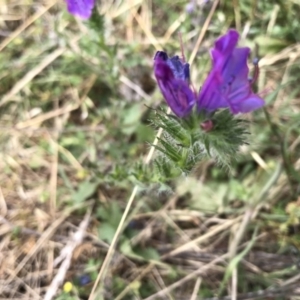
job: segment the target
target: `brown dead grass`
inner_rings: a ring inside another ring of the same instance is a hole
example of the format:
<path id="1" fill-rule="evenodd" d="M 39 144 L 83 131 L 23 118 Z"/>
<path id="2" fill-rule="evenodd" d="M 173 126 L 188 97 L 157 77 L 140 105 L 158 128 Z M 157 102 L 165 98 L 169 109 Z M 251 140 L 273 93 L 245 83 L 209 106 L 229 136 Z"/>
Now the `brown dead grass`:
<path id="1" fill-rule="evenodd" d="M 84 80 L 77 90 L 71 89 L 64 94 L 71 100 L 58 107 L 58 100 L 53 99 L 53 108 L 47 112 L 22 111 L 22 115 L 18 115 L 18 107 L 29 91 L 31 82 L 56 61 L 68 48 L 58 47 L 47 54 L 39 57 L 37 64 L 16 80 L 0 101 L 1 108 L 11 105 L 1 116 L 0 192 L 0 299 L 42 299 L 59 270 L 59 266 L 54 266 L 54 261 L 79 231 L 82 217 L 77 211 L 94 207 L 94 201 L 71 207 L 57 204 L 66 202 L 71 192 L 57 172 L 61 165 L 75 182 L 79 180 L 78 173 L 84 170 L 82 164 L 70 152 L 58 144 L 59 135 L 63 132 L 72 112 L 79 108 L 85 102 L 88 93 L 95 83 L 96 75 L 92 75 Z M 89 259 L 101 257 L 104 261 L 99 268 L 99 276 L 89 299 L 93 299 L 99 285 L 106 299 L 111 299 L 112 277 L 119 276 L 127 285 L 115 299 L 130 299 L 135 283 L 151 282 L 156 291 L 153 295 L 143 299 L 195 299 L 203 283 L 211 289 L 218 289 L 229 260 L 243 249 L 251 237 L 247 230 L 261 210 L 266 210 L 286 196 L 289 191 L 286 175 L 282 172 L 266 188 L 254 207 L 239 215 L 228 215 L 227 220 L 217 215 L 210 216 L 179 206 L 180 198 L 176 196 L 169 197 L 162 209 L 145 214 L 135 214 L 133 218 L 142 224 L 142 231 L 132 239 L 132 245 L 153 246 L 161 256 L 161 263 L 155 262 L 140 263 L 115 249 L 127 215 L 131 210 L 132 203 L 141 197 L 135 188 L 124 215 L 124 222 L 120 224 L 113 243 L 109 246 L 97 237 L 99 222 L 93 214 L 89 218 L 89 225 L 72 251 L 70 265 L 66 270 L 62 281 L 70 281 L 81 273 Z M 126 23 L 124 30 L 124 42 L 139 41 L 143 48 L 160 49 L 172 39 L 186 15 L 182 13 L 160 38 L 152 32 L 152 1 L 121 1 L 119 6 L 113 1 L 104 1 L 100 8 L 112 25 L 115 18 L 122 16 Z M 19 39 L 25 41 L 35 34 L 34 27 L 37 22 L 54 22 L 55 14 L 60 14 L 64 4 L 54 1 L 43 1 L 33 7 L 25 3 L 7 3 L 1 6 L 2 12 L 1 30 L 10 33 L 0 42 L 0 51 L 7 51 Z M 241 262 L 245 270 L 254 275 L 262 275 L 291 266 L 295 260 L 294 256 L 269 252 L 277 246 L 278 232 L 271 228 L 256 236 L 255 241 L 258 249 L 251 251 Z M 291 45 L 275 55 L 268 55 L 261 60 L 262 73 L 259 90 L 274 90 L 278 83 L 285 83 L 291 64 L 300 61 L 300 45 Z M 283 89 L 270 110 L 276 119 L 280 118 L 280 109 L 288 101 L 289 93 Z M 284 290 L 285 283 L 289 288 L 289 293 L 298 293 L 299 275 L 291 272 L 289 278 L 284 278 L 278 283 Z M 238 274 L 236 270 L 228 287 L 229 299 L 236 299 Z M 200 32 L 191 60 L 193 60 L 201 44 L 214 9 Z M 86 29 L 78 20 L 79 34 L 70 40 L 73 51 L 80 51 L 77 41 Z M 149 99 L 149 95 L 139 89 L 138 84 L 130 82 L 123 75 L 122 82 L 139 93 L 141 97 Z M 170 266 L 178 268 L 182 276 L 174 281 L 170 280 Z M 299 94 L 292 101 L 293 112 L 299 112 Z M 98 193 L 100 201 L 111 201 L 100 187 Z M 168 227 L 172 228 L 173 239 L 166 234 Z M 101 133 L 107 129 L 102 125 L 96 129 Z M 43 125 L 50 121 L 53 126 L 49 128 Z M 151 151 L 145 162 L 150 162 L 152 155 Z M 79 130 L 96 130 L 93 126 Z M 96 64 L 98 58 L 87 58 Z M 295 165 L 299 171 L 300 165 L 299 158 Z M 43 142 L 51 151 L 41 147 Z M 64 155 L 65 161 L 59 159 L 60 154 Z M 243 299 L 254 299 L 246 295 Z M 44 97 L 51 97 L 44 91 Z M 112 44 L 117 40 L 112 36 Z M 280 61 L 280 69 L 275 69 Z M 261 158 L 267 167 L 268 162 Z"/>

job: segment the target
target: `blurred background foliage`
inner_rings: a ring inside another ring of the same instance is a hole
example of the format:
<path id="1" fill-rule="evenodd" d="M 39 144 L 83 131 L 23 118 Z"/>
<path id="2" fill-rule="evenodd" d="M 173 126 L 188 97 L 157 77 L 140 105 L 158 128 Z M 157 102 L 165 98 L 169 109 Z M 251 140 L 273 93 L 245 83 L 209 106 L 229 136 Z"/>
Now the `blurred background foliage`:
<path id="1" fill-rule="evenodd" d="M 300 71 L 300 0 L 265 1 L 249 0 L 197 0 L 189 2 L 185 0 L 99 0 L 91 18 L 85 22 L 68 14 L 63 1 L 8 1 L 1 2 L 0 41 L 0 95 L 0 294 L 3 299 L 41 299 L 53 279 L 53 261 L 78 227 L 88 208 L 92 211 L 88 230 L 81 245 L 76 248 L 64 282 L 72 282 L 71 287 L 58 290 L 57 299 L 87 299 L 118 225 L 133 187 L 137 185 L 139 190 L 104 281 L 102 299 L 163 299 L 157 294 L 163 290 L 165 299 L 196 299 L 237 293 L 250 300 L 253 292 L 264 290 L 263 299 L 292 299 L 299 285 L 300 209 Z M 200 86 L 210 68 L 209 50 L 216 38 L 230 28 L 236 28 L 242 35 L 240 44 L 252 47 L 252 58 L 260 57 L 260 74 L 256 91 L 266 99 L 266 108 L 242 117 L 249 122 L 250 138 L 249 145 L 243 147 L 229 170 L 218 167 L 210 158 L 197 164 L 189 177 L 180 176 L 175 180 L 162 181 L 153 163 L 147 166 L 144 162 L 156 133 L 150 122 L 154 109 L 165 105 L 152 75 L 152 59 L 156 50 L 166 50 L 170 55 L 181 54 L 179 32 L 182 36 L 185 58 L 189 59 L 193 52 L 197 54 L 191 67 L 192 82 Z M 35 248 L 56 219 L 61 221 L 39 247 Z M 206 33 L 201 44 L 196 45 L 201 32 Z M 209 264 L 219 257 L 220 261 Z"/>

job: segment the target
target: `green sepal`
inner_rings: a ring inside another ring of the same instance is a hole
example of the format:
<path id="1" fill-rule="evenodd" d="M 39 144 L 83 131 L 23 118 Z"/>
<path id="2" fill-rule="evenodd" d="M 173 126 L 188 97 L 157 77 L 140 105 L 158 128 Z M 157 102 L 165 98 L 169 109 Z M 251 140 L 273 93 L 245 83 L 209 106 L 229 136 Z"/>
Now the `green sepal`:
<path id="1" fill-rule="evenodd" d="M 167 114 L 163 109 L 157 109 L 152 119 L 152 124 L 157 128 L 163 128 L 164 132 L 160 138 L 158 138 L 159 144 L 154 146 L 160 153 L 156 159 L 155 164 L 162 175 L 168 178 L 173 178 L 181 174 L 189 174 L 202 159 L 212 159 L 222 166 L 229 168 L 231 163 L 236 157 L 239 151 L 240 146 L 247 143 L 247 121 L 238 118 L 230 113 L 230 111 L 225 109 L 212 113 L 199 112 L 195 110 L 187 117 L 181 118 Z M 212 124 L 211 128 L 206 128 L 201 124 L 208 124 L 204 122 L 208 122 Z"/>

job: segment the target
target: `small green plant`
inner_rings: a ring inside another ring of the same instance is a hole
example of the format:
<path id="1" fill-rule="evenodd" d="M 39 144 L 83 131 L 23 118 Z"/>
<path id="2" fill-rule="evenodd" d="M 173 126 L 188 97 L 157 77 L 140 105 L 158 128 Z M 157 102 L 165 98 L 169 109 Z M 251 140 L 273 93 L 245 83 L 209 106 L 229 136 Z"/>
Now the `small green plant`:
<path id="1" fill-rule="evenodd" d="M 201 160 L 212 158 L 221 166 L 230 167 L 230 163 L 235 159 L 238 153 L 240 146 L 247 143 L 247 121 L 235 117 L 227 110 L 222 110 L 214 113 L 209 120 L 205 115 L 194 112 L 185 118 L 177 118 L 176 116 L 168 114 L 162 109 L 156 111 L 152 122 L 157 126 L 164 129 L 162 136 L 159 140 L 159 144 L 154 147 L 161 153 L 155 160 L 155 165 L 161 174 L 168 179 L 176 177 L 180 175 L 188 175 L 197 165 Z M 207 126 L 212 127 L 207 130 Z"/>

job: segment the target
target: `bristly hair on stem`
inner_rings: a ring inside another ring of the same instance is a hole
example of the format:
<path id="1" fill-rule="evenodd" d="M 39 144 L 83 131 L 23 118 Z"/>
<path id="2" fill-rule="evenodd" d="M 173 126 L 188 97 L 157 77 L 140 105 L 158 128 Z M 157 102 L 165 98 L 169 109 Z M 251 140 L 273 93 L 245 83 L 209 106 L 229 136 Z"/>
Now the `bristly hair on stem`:
<path id="1" fill-rule="evenodd" d="M 164 132 L 159 141 L 158 145 L 155 146 L 159 153 L 154 162 L 155 165 L 160 174 L 166 179 L 174 178 L 180 175 L 188 175 L 197 165 L 201 161 L 207 159 L 212 159 L 218 164 L 229 169 L 231 163 L 237 156 L 240 146 L 247 144 L 247 137 L 248 133 L 246 123 L 248 122 L 234 116 L 226 109 L 218 111 L 213 114 L 208 118 L 207 114 L 194 111 L 188 116 L 184 118 L 179 118 L 173 115 L 169 114 L 164 110 L 160 108 L 154 112 L 151 121 L 156 128 L 163 128 Z"/>

